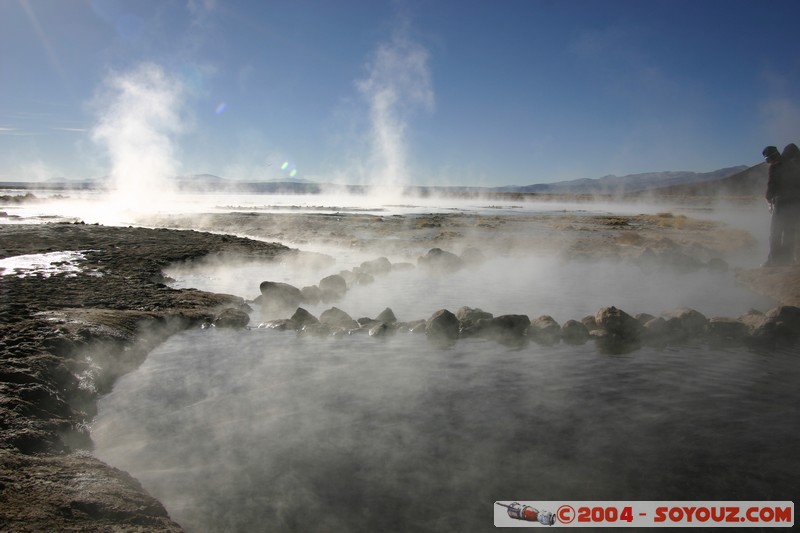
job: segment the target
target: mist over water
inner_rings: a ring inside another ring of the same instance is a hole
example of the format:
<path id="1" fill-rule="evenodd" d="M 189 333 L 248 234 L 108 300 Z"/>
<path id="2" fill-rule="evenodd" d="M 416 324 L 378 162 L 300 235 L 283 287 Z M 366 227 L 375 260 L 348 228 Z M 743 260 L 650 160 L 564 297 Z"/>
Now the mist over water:
<path id="1" fill-rule="evenodd" d="M 365 286 L 354 285 L 341 301 L 302 306 L 316 316 L 333 304 L 355 317 L 375 316 L 389 306 L 400 320 L 426 319 L 439 309 L 446 308 L 454 312 L 462 306 L 476 307 L 496 314 L 527 314 L 531 319 L 547 313 L 561 323 L 570 319 L 579 320 L 605 306 L 614 305 L 632 314 L 645 313 L 656 315 L 680 307 L 691 307 L 708 316 L 739 316 L 752 308 L 767 309 L 775 303 L 736 285 L 733 272 L 701 270 L 690 275 L 666 269 L 644 270 L 635 264 L 615 261 L 569 262 L 557 257 L 515 256 L 492 258 L 483 263 L 446 275 L 436 275 L 422 269 L 392 272 Z M 293 260 L 271 264 L 249 263 L 238 265 L 201 264 L 194 267 L 171 267 L 165 273 L 176 280 L 175 287 L 193 287 L 211 291 L 236 294 L 251 300 L 258 295 L 258 284 L 262 280 L 280 281 L 300 287 L 317 283 L 321 278 L 376 258 L 366 252 L 342 251 L 333 265 L 317 269 L 303 269 Z M 250 318 L 255 324 L 263 318 L 257 305 Z"/>
<path id="2" fill-rule="evenodd" d="M 462 339 L 447 350 L 433 346 L 424 336 L 318 338 L 262 329 L 235 331 L 208 329 L 180 333 L 155 350 L 138 370 L 120 379 L 113 392 L 102 400 L 92 434 L 98 457 L 133 474 L 188 531 L 482 531 L 491 528 L 496 500 L 788 500 L 793 493 L 800 467 L 794 448 L 800 434 L 793 424 L 799 399 L 797 353 L 688 345 L 669 349 L 642 348 L 626 355 L 604 355 L 593 345 L 544 347 L 533 343 L 517 349 L 478 339 Z M 493 313 L 549 314 L 561 322 L 589 314 L 606 305 L 656 314 L 685 304 L 709 315 L 739 316 L 752 306 L 765 310 L 772 304 L 735 285 L 733 272 L 654 270 L 617 260 L 569 261 L 532 250 L 491 256 L 486 262 L 442 277 L 423 270 L 394 271 L 365 286 L 353 286 L 336 306 L 358 319 L 391 307 L 400 320 L 426 318 L 438 308 L 480 307 Z M 303 286 L 376 257 L 371 249 L 344 249 L 307 241 L 303 251 L 327 253 L 337 260 L 332 264 L 295 262 L 184 265 L 168 268 L 175 285 L 256 297 L 260 281 L 269 279 Z M 316 316 L 334 303 L 307 307 Z M 257 308 L 251 315 L 253 325 L 263 318 Z"/>
<path id="3" fill-rule="evenodd" d="M 627 356 L 602 356 L 591 346 L 528 347 L 518 350 L 479 340 L 463 340 L 448 350 L 432 349 L 423 336 L 399 336 L 382 343 L 362 335 L 340 339 L 297 338 L 293 333 L 256 330 L 245 332 L 197 330 L 175 337 L 151 354 L 139 370 L 123 378 L 103 401 L 92 433 L 98 457 L 134 474 L 188 531 L 482 531 L 492 527 L 493 502 L 499 499 L 733 500 L 790 499 L 800 467 L 794 448 L 798 428 L 786 422 L 796 415 L 798 371 L 795 354 L 688 348 L 658 352 L 643 350 Z"/>

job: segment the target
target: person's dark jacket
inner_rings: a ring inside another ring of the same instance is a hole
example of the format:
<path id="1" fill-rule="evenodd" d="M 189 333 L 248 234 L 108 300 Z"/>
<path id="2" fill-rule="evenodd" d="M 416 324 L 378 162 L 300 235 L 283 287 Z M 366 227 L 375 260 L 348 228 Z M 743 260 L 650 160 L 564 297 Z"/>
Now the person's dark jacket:
<path id="1" fill-rule="evenodd" d="M 765 196 L 768 202 L 777 206 L 782 206 L 800 203 L 800 160 L 791 157 L 793 150 L 789 150 L 789 145 L 779 160 L 769 165 L 769 174 L 767 186 L 767 190 Z M 790 145 L 796 150 L 798 148 L 794 145 Z"/>

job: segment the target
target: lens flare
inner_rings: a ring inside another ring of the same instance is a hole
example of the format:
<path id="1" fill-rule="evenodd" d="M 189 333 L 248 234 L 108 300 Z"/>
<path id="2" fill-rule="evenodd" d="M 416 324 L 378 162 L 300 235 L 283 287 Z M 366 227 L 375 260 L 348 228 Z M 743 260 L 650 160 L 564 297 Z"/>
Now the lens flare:
<path id="1" fill-rule="evenodd" d="M 223 113 L 227 107 L 227 103 L 225 101 L 221 101 L 217 106 L 215 110 L 215 114 L 219 115 Z"/>
<path id="2" fill-rule="evenodd" d="M 289 166 L 289 162 L 287 161 L 285 161 L 281 166 L 280 168 L 282 171 L 287 169 Z"/>
<path id="3" fill-rule="evenodd" d="M 297 173 L 297 171 L 296 169 L 292 169 L 292 170 L 289 175 L 291 176 L 289 177 L 295 177 Z"/>

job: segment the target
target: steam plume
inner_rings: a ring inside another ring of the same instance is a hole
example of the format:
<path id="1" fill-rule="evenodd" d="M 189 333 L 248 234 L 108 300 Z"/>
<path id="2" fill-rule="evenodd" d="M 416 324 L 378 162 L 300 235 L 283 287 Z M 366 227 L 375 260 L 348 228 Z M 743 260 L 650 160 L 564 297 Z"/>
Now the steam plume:
<path id="1" fill-rule="evenodd" d="M 358 89 L 369 105 L 372 129 L 371 166 L 371 185 L 383 194 L 399 194 L 408 180 L 406 135 L 409 117 L 418 109 L 431 110 L 435 104 L 428 61 L 429 55 L 425 48 L 408 37 L 405 31 L 397 31 L 390 42 L 379 45 L 372 62 L 368 66 L 368 77 L 357 82 Z"/>
<path id="2" fill-rule="evenodd" d="M 178 166 L 174 156 L 173 137 L 183 130 L 181 111 L 184 90 L 180 81 L 167 75 L 160 66 L 145 62 L 130 72 L 112 74 L 105 80 L 100 100 L 100 111 L 97 124 L 92 133 L 93 140 L 106 148 L 111 162 L 110 186 L 116 200 L 125 208 L 139 210 L 145 206 L 152 209 L 160 201 L 166 200 L 165 193 L 172 189 L 172 179 L 176 174 Z"/>

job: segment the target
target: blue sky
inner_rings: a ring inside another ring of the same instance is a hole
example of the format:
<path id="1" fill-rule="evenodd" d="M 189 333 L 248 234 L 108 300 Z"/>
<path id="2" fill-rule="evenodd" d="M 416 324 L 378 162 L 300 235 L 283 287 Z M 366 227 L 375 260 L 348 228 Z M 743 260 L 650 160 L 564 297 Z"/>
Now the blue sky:
<path id="1" fill-rule="evenodd" d="M 15 181 L 54 177 L 95 178 L 133 166 L 134 171 L 185 174 L 210 173 L 233 179 L 274 179 L 290 176 L 314 180 L 360 183 L 384 179 L 430 185 L 515 185 L 665 170 L 709 171 L 728 166 L 758 164 L 762 147 L 800 141 L 800 3 L 791 1 L 439 0 L 356 1 L 118 0 L 0 0 L 0 181 Z"/>

